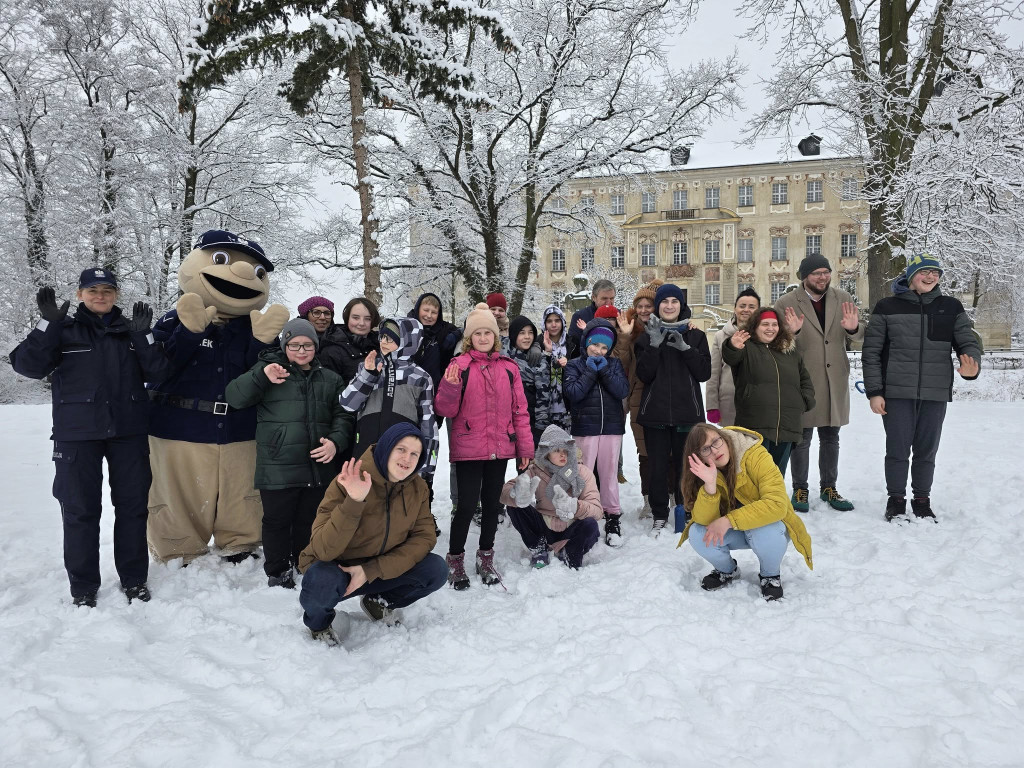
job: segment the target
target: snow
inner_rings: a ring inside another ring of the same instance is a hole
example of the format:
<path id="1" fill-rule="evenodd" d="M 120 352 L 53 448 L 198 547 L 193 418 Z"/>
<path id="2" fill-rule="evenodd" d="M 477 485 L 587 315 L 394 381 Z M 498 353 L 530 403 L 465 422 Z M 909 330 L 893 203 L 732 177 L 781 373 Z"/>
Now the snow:
<path id="1" fill-rule="evenodd" d="M 0 529 L 0 766 L 133 766 L 428 765 L 773 766 L 1020 766 L 1024 699 L 1024 608 L 1019 587 L 1024 566 L 1014 547 L 1024 538 L 1024 459 L 1018 437 L 1024 421 L 1021 402 L 957 401 L 948 410 L 933 499 L 940 523 L 894 527 L 883 522 L 882 425 L 854 392 L 852 424 L 844 429 L 840 489 L 858 508 L 840 515 L 814 500 L 805 521 L 814 541 L 815 572 L 791 548 L 782 567 L 786 600 L 769 605 L 759 597 L 754 556 L 739 552 L 742 580 L 718 593 L 702 593 L 697 581 L 709 568 L 673 534 L 651 539 L 634 515 L 640 501 L 637 483 L 623 485 L 625 547 L 614 551 L 599 543 L 579 573 L 555 564 L 534 572 L 513 528 L 499 529 L 496 557 L 508 591 L 474 585 L 464 594 L 445 589 L 406 610 L 403 627 L 372 626 L 351 602 L 341 607 L 353 613 L 343 648 L 329 649 L 308 640 L 295 592 L 267 588 L 259 563 L 228 566 L 212 555 L 186 568 L 151 566 L 152 603 L 128 606 L 117 590 L 112 558 L 112 514 L 106 505 L 101 539 L 104 583 L 96 610 L 72 608 L 62 565 L 59 508 L 50 495 L 49 406 L 0 406 L 7 439 L 0 448 L 4 471 Z M 448 475 L 438 472 L 436 513 L 447 532 Z M 636 478 L 636 458 L 627 434 L 626 475 Z M 1003 425 L 1005 437 L 982 425 Z"/>

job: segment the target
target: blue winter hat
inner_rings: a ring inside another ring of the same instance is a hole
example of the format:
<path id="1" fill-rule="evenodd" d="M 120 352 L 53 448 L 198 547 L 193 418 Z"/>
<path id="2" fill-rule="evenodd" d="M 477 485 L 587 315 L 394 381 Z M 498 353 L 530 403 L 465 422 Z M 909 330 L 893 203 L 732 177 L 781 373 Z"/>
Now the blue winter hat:
<path id="1" fill-rule="evenodd" d="M 599 343 L 603 344 L 609 349 L 613 348 L 615 341 L 615 335 L 612 330 L 604 326 L 598 325 L 591 330 L 586 339 L 585 346 L 595 343 Z"/>
<path id="2" fill-rule="evenodd" d="M 109 285 L 117 290 L 118 286 L 116 277 L 112 271 L 97 267 L 86 269 L 81 273 L 78 287 L 80 290 L 97 285 Z"/>
<path id="3" fill-rule="evenodd" d="M 654 312 L 660 319 L 660 303 L 667 298 L 673 297 L 678 299 L 681 305 L 680 319 L 685 319 L 690 317 L 691 311 L 687 304 L 685 293 L 677 285 L 666 283 L 659 287 L 655 293 L 654 302 Z"/>
<path id="4" fill-rule="evenodd" d="M 407 436 L 417 436 L 423 445 L 423 449 L 414 472 L 424 465 L 426 458 L 427 446 L 421 431 L 415 425 L 404 421 L 395 424 L 388 428 L 380 437 L 372 450 L 373 459 L 376 466 L 384 478 L 388 478 L 387 466 L 390 455 L 397 443 Z"/>
<path id="5" fill-rule="evenodd" d="M 916 272 L 922 269 L 937 269 L 941 275 L 943 271 L 938 260 L 934 257 L 926 253 L 917 255 L 908 259 L 905 273 L 908 285 Z"/>

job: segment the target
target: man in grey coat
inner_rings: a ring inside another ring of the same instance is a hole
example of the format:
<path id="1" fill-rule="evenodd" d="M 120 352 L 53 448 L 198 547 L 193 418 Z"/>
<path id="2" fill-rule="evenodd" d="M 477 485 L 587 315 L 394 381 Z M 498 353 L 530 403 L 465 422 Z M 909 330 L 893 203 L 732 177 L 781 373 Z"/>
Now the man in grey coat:
<path id="1" fill-rule="evenodd" d="M 865 389 L 872 411 L 882 416 L 886 437 L 885 473 L 888 497 L 885 520 L 904 519 L 906 508 L 906 482 L 910 469 L 912 494 L 911 507 L 915 517 L 936 520 L 929 503 L 936 455 L 947 404 L 952 399 L 953 371 L 951 352 L 955 350 L 960 362 L 959 375 L 969 381 L 979 376 L 981 350 L 963 306 L 956 298 L 942 295 L 939 286 L 942 270 L 938 261 L 927 253 L 909 258 L 906 273 L 893 284 L 893 297 L 882 298 L 874 308 L 865 338 L 862 357 Z"/>
<path id="2" fill-rule="evenodd" d="M 792 500 L 795 511 L 805 512 L 809 509 L 808 475 L 810 444 L 816 427 L 818 431 L 820 498 L 836 510 L 853 510 L 853 504 L 837 492 L 840 427 L 849 423 L 850 400 L 849 391 L 849 362 L 846 354 L 848 342 L 863 340 L 864 331 L 857 307 L 849 293 L 831 285 L 831 265 L 822 254 L 808 254 L 799 266 L 800 288 L 783 295 L 774 305 L 797 340 L 797 348 L 811 377 L 814 388 L 815 407 L 804 413 L 802 421 L 802 440 L 794 448 L 791 456 Z"/>

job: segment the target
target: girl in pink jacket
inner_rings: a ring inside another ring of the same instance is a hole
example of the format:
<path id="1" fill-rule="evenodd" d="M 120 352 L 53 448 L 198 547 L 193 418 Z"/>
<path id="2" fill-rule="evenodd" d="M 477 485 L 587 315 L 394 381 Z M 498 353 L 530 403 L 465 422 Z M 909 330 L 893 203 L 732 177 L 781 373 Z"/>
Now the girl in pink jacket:
<path id="1" fill-rule="evenodd" d="M 457 591 L 467 589 L 470 583 L 464 567 L 465 546 L 473 513 L 479 499 L 482 509 L 481 533 L 476 558 L 476 570 L 485 585 L 500 583 L 500 576 L 494 567 L 493 545 L 498 522 L 499 499 L 509 458 L 518 458 L 518 469 L 525 469 L 534 453 L 527 403 L 517 364 L 510 357 L 500 354 L 501 344 L 497 323 L 486 304 L 480 303 L 467 317 L 462 354 L 453 359 L 440 383 L 435 400 L 435 412 L 452 420 L 450 443 L 450 461 L 454 464 L 458 489 L 458 503 L 452 521 L 448 556 L 449 582 Z"/>

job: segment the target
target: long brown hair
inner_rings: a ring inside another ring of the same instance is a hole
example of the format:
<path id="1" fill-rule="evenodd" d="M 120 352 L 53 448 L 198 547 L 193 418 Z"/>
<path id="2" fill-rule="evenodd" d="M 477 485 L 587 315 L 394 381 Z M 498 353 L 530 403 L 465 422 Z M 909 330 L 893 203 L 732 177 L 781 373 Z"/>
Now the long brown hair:
<path id="1" fill-rule="evenodd" d="M 723 517 L 734 508 L 737 465 L 736 451 L 730 437 L 722 430 L 710 424 L 698 423 L 690 429 L 684 448 L 682 479 L 680 484 L 685 508 L 692 511 L 699 491 L 704 482 L 689 469 L 689 457 L 695 453 L 701 461 L 700 450 L 704 445 L 709 434 L 713 433 L 724 440 L 729 450 L 729 460 L 726 466 L 718 470 L 725 480 L 726 492 L 720 498 L 720 513 Z"/>
<path id="2" fill-rule="evenodd" d="M 777 335 L 768 346 L 777 351 L 786 351 L 793 348 L 794 338 L 785 322 L 783 315 L 770 306 L 766 306 L 758 309 L 744 324 L 743 329 L 750 334 L 751 340 L 760 342 L 755 331 L 763 315 L 770 312 L 776 316 L 779 326 L 779 331 Z"/>

